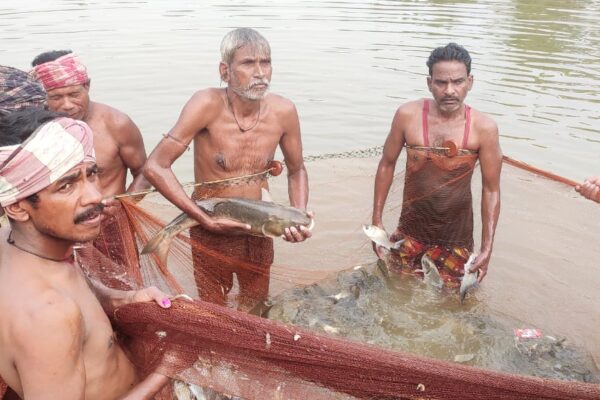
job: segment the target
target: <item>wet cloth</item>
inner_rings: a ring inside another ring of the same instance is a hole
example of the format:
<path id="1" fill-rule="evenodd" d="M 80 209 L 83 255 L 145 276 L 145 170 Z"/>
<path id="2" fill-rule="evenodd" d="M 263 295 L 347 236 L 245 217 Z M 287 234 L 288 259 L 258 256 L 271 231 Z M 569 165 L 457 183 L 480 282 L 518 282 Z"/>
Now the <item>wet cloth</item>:
<path id="1" fill-rule="evenodd" d="M 8 113 L 30 107 L 44 107 L 46 104 L 46 93 L 42 85 L 34 79 L 27 73 L 16 68 L 0 65 L 0 116 Z"/>
<path id="2" fill-rule="evenodd" d="M 54 60 L 35 66 L 31 72 L 34 78 L 40 81 L 43 85 L 46 91 L 69 86 L 86 84 L 89 80 L 86 67 L 81 63 L 75 54 L 69 53 Z"/>
<path id="3" fill-rule="evenodd" d="M 392 269 L 400 272 L 405 271 L 414 272 L 414 270 L 421 268 L 421 259 L 425 254 L 432 259 L 447 287 L 458 287 L 460 284 L 460 279 L 464 274 L 464 266 L 472 250 L 465 247 L 456 247 L 428 246 L 419 242 L 414 239 L 404 236 L 400 233 L 390 235 L 390 241 L 396 241 L 404 238 L 405 240 L 397 251 L 391 251 L 389 258 L 389 263 Z"/>
<path id="4" fill-rule="evenodd" d="M 455 155 L 449 155 L 430 146 L 428 123 L 429 101 L 424 99 L 422 114 L 423 146 L 407 146 L 407 158 L 402 210 L 397 229 L 392 239 L 396 241 L 406 236 L 407 240 L 400 250 L 399 264 L 406 267 L 414 268 L 420 266 L 420 256 L 425 253 L 440 262 L 441 272 L 449 277 L 462 276 L 464 263 L 473 249 L 473 212 L 471 186 L 472 173 L 478 158 L 478 153 L 466 149 L 470 132 L 471 108 L 465 105 L 465 125 L 461 147 Z"/>
<path id="5" fill-rule="evenodd" d="M 42 190 L 60 178 L 68 171 L 82 162 L 95 162 L 95 156 L 93 146 L 93 134 L 86 123 L 68 118 L 58 118 L 42 125 L 26 140 L 22 144 L 0 147 L 0 206 L 5 207 L 19 201 Z"/>
<path id="6" fill-rule="evenodd" d="M 268 294 L 270 277 L 270 268 L 274 258 L 273 238 L 245 235 L 223 235 L 211 232 L 199 226 L 190 229 L 190 238 L 192 242 L 192 252 L 195 280 L 199 293 L 199 297 L 203 300 L 222 305 L 226 303 L 226 298 L 233 286 L 233 276 L 235 273 L 239 286 L 239 304 L 243 307 L 250 307 L 267 298 Z M 197 199 L 198 195 L 194 194 L 192 198 Z"/>

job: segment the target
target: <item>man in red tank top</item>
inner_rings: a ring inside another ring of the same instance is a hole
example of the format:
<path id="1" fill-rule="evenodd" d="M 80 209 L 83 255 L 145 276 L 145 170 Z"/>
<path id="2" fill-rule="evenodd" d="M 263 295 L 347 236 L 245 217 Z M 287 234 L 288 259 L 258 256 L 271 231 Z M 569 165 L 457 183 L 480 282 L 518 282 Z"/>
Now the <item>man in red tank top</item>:
<path id="1" fill-rule="evenodd" d="M 396 111 L 376 174 L 372 223 L 381 228 L 384 205 L 393 179 L 396 162 L 404 146 L 408 149 L 402 209 L 398 226 L 391 240 L 406 239 L 397 253 L 392 254 L 391 261 L 398 268 L 419 268 L 422 255 L 428 255 L 436 264 L 447 285 L 456 285 L 464 272 L 464 264 L 470 253 L 474 251 L 471 179 L 476 162 L 480 162 L 482 179 L 482 199 L 481 203 L 482 235 L 477 257 L 471 269 L 479 272 L 479 282 L 486 276 L 492 250 L 495 231 L 500 211 L 500 177 L 502 158 L 496 123 L 488 116 L 463 103 L 473 84 L 470 54 L 461 46 L 451 43 L 432 51 L 427 62 L 429 73 L 427 84 L 433 99 L 420 99 L 403 104 Z M 382 259 L 381 250 L 374 245 L 375 253 Z"/>

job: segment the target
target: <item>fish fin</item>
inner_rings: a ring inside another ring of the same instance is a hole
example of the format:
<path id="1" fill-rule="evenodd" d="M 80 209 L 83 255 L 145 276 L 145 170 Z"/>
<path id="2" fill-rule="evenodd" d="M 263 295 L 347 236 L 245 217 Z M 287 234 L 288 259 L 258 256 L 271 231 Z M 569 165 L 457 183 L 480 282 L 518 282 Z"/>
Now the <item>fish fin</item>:
<path id="1" fill-rule="evenodd" d="M 219 198 L 206 198 L 208 199 L 198 200 L 195 202 L 197 206 L 205 212 L 209 214 L 213 214 L 214 212 L 215 206 L 223 200 Z"/>
<path id="2" fill-rule="evenodd" d="M 400 250 L 401 246 L 405 241 L 407 239 L 402 239 L 393 243 L 390 247 L 391 250 Z"/>
<path id="3" fill-rule="evenodd" d="M 314 218 L 310 218 L 310 222 L 308 227 L 307 228 L 310 232 L 314 228 L 315 224 Z"/>
<path id="4" fill-rule="evenodd" d="M 267 202 L 273 202 L 273 200 L 270 194 L 265 188 L 261 188 L 261 200 Z"/>

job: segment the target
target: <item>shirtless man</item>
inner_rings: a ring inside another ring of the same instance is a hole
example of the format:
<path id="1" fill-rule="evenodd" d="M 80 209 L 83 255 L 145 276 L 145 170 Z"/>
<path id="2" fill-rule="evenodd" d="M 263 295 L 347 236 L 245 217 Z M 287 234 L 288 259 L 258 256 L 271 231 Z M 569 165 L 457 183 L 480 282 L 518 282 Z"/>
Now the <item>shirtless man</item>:
<path id="1" fill-rule="evenodd" d="M 73 252 L 73 244 L 93 239 L 99 232 L 102 215 L 102 197 L 98 189 L 97 168 L 94 157 L 91 131 L 85 123 L 64 117 L 57 118 L 57 114 L 38 109 L 15 112 L 4 118 L 0 126 L 0 202 L 10 221 L 10 226 L 0 229 L 0 314 L 2 318 L 0 333 L 0 374 L 17 395 L 24 399 L 150 399 L 169 379 L 154 372 L 140 382 L 140 377 L 115 338 L 106 311 L 131 302 L 155 301 L 163 308 L 170 307 L 170 299 L 156 288 L 124 292 L 109 289 L 86 279 Z"/>
<path id="2" fill-rule="evenodd" d="M 591 177 L 587 179 L 580 185 L 576 186 L 576 191 L 586 198 L 594 201 L 600 204 L 600 175 L 595 177 Z"/>
<path id="3" fill-rule="evenodd" d="M 201 297 L 214 302 L 223 303 L 232 285 L 232 273 L 236 273 L 244 302 L 251 302 L 268 295 L 269 271 L 273 258 L 273 244 L 270 238 L 255 237 L 244 234 L 250 227 L 232 220 L 212 218 L 197 207 L 187 195 L 172 171 L 171 166 L 193 140 L 195 181 L 200 182 L 254 174 L 268 169 L 278 145 L 283 153 L 288 172 L 288 192 L 291 205 L 305 210 L 308 199 L 308 180 L 303 160 L 299 120 L 294 104 L 289 100 L 275 94 L 267 94 L 272 70 L 269 44 L 257 31 L 242 27 L 225 35 L 221 45 L 220 78 L 227 86 L 223 88 L 210 88 L 196 92 L 184 107 L 176 124 L 150 155 L 144 170 L 145 176 L 166 198 L 201 224 L 191 230 L 192 239 L 197 242 L 227 256 L 228 260 L 217 259 L 197 250 L 194 255 L 194 270 Z M 254 199 L 261 199 L 261 188 L 268 188 L 268 183 L 264 178 L 215 189 L 196 190 L 193 197 L 238 197 Z M 305 227 L 292 227 L 285 232 L 284 239 L 293 242 L 301 242 L 312 235 Z M 236 258 L 258 266 L 250 271 L 244 268 L 236 268 Z"/>
<path id="4" fill-rule="evenodd" d="M 418 268 L 424 253 L 433 259 L 447 284 L 452 287 L 464 273 L 464 263 L 473 249 L 473 220 L 471 190 L 471 177 L 476 161 L 480 162 L 482 178 L 482 194 L 481 209 L 482 227 L 481 246 L 471 271 L 479 270 L 479 282 L 486 276 L 493 245 L 494 236 L 500 209 L 500 177 L 502 158 L 496 123 L 488 116 L 467 106 L 464 101 L 473 84 L 470 54 L 460 45 L 452 43 L 433 50 L 427 63 L 429 70 L 427 85 L 434 99 L 421 99 L 401 105 L 396 112 L 376 174 L 372 223 L 382 228 L 382 214 L 393 177 L 396 163 L 403 147 L 407 146 L 407 159 L 403 206 L 397 230 L 391 236 L 392 240 L 406 239 L 397 253 L 391 256 L 398 267 Z M 374 247 L 375 252 L 381 258 L 381 249 Z"/>
<path id="5" fill-rule="evenodd" d="M 71 51 L 50 51 L 39 55 L 32 61 L 33 74 L 43 85 L 47 93 L 48 106 L 50 110 L 67 114 L 71 118 L 86 122 L 93 131 L 95 152 L 97 157 L 99 186 L 104 199 L 126 192 L 135 192 L 150 188 L 141 171 L 147 158 L 142 137 L 138 128 L 126 114 L 107 105 L 92 101 L 89 96 L 90 82 L 86 68 Z M 113 216 L 104 220 L 102 224 L 101 234 L 95 242 L 96 247 L 117 264 L 129 265 L 129 269 L 135 269 L 138 263 L 137 252 L 129 254 L 128 249 L 135 249 L 135 245 L 131 246 L 123 245 L 124 241 L 132 240 L 132 232 L 125 213 L 118 201 L 110 201 L 105 212 Z M 130 185 L 126 188 L 127 169 L 131 172 L 133 179 Z"/>

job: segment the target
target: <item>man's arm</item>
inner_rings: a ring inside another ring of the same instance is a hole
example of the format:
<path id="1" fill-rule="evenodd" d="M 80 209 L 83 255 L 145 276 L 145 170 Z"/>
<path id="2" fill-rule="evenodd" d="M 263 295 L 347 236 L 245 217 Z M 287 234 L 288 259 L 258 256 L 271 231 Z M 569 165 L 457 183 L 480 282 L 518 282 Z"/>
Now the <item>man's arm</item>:
<path id="1" fill-rule="evenodd" d="M 600 204 L 600 175 L 595 177 L 591 177 L 585 180 L 583 184 L 576 186 L 575 189 L 579 193 L 586 198 L 596 202 Z"/>
<path id="2" fill-rule="evenodd" d="M 154 187 L 168 200 L 191 217 L 195 219 L 205 228 L 212 231 L 220 233 L 246 231 L 250 229 L 249 225 L 226 219 L 220 219 L 212 218 L 202 211 L 187 195 L 171 168 L 172 165 L 188 147 L 196 134 L 206 127 L 214 112 L 214 107 L 211 103 L 211 95 L 207 89 L 195 94 L 184 107 L 176 124 L 173 128 L 151 153 L 143 169 L 143 174 Z"/>
<path id="3" fill-rule="evenodd" d="M 145 190 L 151 187 L 150 183 L 145 178 L 142 173 L 142 169 L 146 161 L 146 153 L 144 145 L 143 138 L 139 129 L 133 121 L 127 115 L 122 115 L 123 120 L 116 130 L 116 137 L 119 147 L 119 155 L 126 168 L 129 169 L 134 179 L 127 189 L 127 192 L 131 193 Z"/>
<path id="4" fill-rule="evenodd" d="M 138 290 L 132 290 L 126 291 L 109 288 L 96 279 L 88 277 L 90 287 L 98 299 L 106 313 L 110 315 L 115 308 L 131 303 L 155 301 L 161 308 L 168 308 L 172 305 L 168 295 L 157 288 L 153 286 Z"/>
<path id="5" fill-rule="evenodd" d="M 500 177 L 502 165 L 502 153 L 499 142 L 499 138 L 497 125 L 493 121 L 487 120 L 483 128 L 480 138 L 479 158 L 482 177 L 482 191 L 481 208 L 482 228 L 481 245 L 480 252 L 471 271 L 479 270 L 479 274 L 478 281 L 481 282 L 486 275 L 492 251 L 495 232 L 500 212 Z"/>
<path id="6" fill-rule="evenodd" d="M 301 136 L 299 120 L 296 108 L 293 104 L 290 104 L 291 108 L 286 114 L 283 121 L 284 132 L 280 141 L 280 145 L 286 165 L 288 173 L 287 177 L 288 181 L 288 193 L 291 206 L 304 210 L 306 209 L 309 191 L 308 184 L 308 175 L 303 161 Z M 312 236 L 311 232 L 304 226 L 286 228 L 283 238 L 288 241 L 293 242 L 300 242 Z"/>
<path id="7" fill-rule="evenodd" d="M 44 302 L 39 307 L 21 313 L 12 333 L 15 345 L 14 350 L 15 365 L 21 382 L 24 398 L 40 400 L 48 399 L 83 400 L 85 396 L 85 388 L 86 376 L 82 352 L 83 340 L 83 323 L 81 313 L 77 305 L 74 301 L 56 293 L 45 294 Z"/>
<path id="8" fill-rule="evenodd" d="M 398 108 L 394 116 L 389 134 L 384 145 L 382 157 L 379 163 L 375 179 L 374 188 L 374 195 L 372 219 L 372 224 L 383 228 L 382 216 L 385 204 L 393 179 L 396 163 L 403 147 L 405 143 L 404 127 L 405 125 L 405 118 L 402 114 L 402 108 Z M 373 248 L 376 254 L 379 258 L 383 258 L 383 254 L 377 245 L 373 243 Z"/>

